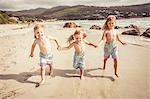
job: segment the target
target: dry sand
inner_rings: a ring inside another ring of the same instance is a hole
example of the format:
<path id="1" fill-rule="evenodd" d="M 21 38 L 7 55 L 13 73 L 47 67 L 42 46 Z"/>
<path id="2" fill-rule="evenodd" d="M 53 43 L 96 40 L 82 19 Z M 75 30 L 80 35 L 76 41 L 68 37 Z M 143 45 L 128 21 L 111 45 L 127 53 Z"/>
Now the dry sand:
<path id="1" fill-rule="evenodd" d="M 118 79 L 114 77 L 113 70 L 113 62 L 111 58 L 108 60 L 106 69 L 105 71 L 101 70 L 103 63 L 103 45 L 96 49 L 86 46 L 86 65 L 85 78 L 81 81 L 76 73 L 79 72 L 72 67 L 72 63 L 73 49 L 71 50 L 60 52 L 56 51 L 56 44 L 52 43 L 54 55 L 54 73 L 53 77 L 49 77 L 47 71 L 45 84 L 37 88 L 35 86 L 38 81 L 40 81 L 40 77 L 39 73 L 40 73 L 38 64 L 39 60 L 38 54 L 39 52 L 38 48 L 35 49 L 35 55 L 33 58 L 29 58 L 30 49 L 33 39 L 33 34 L 32 27 L 28 28 L 20 28 L 20 26 L 12 25 L 10 27 L 4 26 L 4 29 L 2 29 L 2 25 L 0 31 L 8 33 L 11 32 L 15 34 L 10 36 L 4 36 L 0 37 L 0 43 L 1 41 L 0 50 L 0 99 L 61 99 L 150 99 L 150 53 L 149 51 L 150 47 L 150 43 L 145 43 L 147 44 L 142 46 L 134 45 L 129 45 L 123 46 L 119 43 L 119 61 L 118 72 L 120 77 Z M 66 46 L 66 39 L 75 29 L 64 29 L 52 30 L 47 28 L 46 32 L 58 38 L 61 42 L 62 46 Z M 99 31 L 90 30 L 94 33 L 89 34 L 88 40 L 95 43 L 97 42 L 100 36 L 99 35 Z M 128 41 L 128 38 L 122 38 L 127 41 Z"/>

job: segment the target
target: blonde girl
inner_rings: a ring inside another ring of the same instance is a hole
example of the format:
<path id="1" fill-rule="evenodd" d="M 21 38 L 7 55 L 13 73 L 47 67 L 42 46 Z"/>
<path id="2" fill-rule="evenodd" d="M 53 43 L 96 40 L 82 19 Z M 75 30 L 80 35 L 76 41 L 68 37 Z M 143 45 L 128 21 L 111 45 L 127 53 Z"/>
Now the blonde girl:
<path id="1" fill-rule="evenodd" d="M 120 38 L 118 34 L 114 28 L 116 23 L 116 17 L 112 15 L 109 15 L 107 18 L 105 23 L 103 27 L 104 31 L 102 37 L 97 46 L 101 45 L 104 41 L 105 42 L 104 51 L 104 63 L 103 70 L 105 70 L 107 60 L 110 56 L 111 55 L 114 61 L 114 74 L 118 77 L 119 77 L 117 72 L 118 62 L 118 48 L 117 41 L 118 41 L 123 45 L 127 44 L 123 42 L 120 40 Z"/>
<path id="2" fill-rule="evenodd" d="M 58 48 L 59 46 L 58 40 L 54 37 L 50 36 L 46 36 L 44 33 L 44 26 L 39 24 L 37 24 L 36 26 L 35 24 L 34 31 L 34 36 L 35 40 L 34 40 L 31 48 L 30 57 L 33 57 L 34 56 L 33 52 L 34 54 L 34 50 L 37 44 L 40 50 L 40 55 L 39 53 L 40 59 L 41 75 L 41 80 L 38 84 L 37 86 L 38 86 L 44 83 L 45 81 L 45 68 L 48 64 L 49 68 L 50 71 L 49 74 L 50 76 L 52 73 L 53 56 L 53 54 L 51 50 L 51 45 L 50 40 L 52 40 L 56 42 Z"/>
<path id="3" fill-rule="evenodd" d="M 84 78 L 83 77 L 85 66 L 85 55 L 84 51 L 85 53 L 85 47 L 84 49 L 85 44 L 95 47 L 96 47 L 95 45 L 85 40 L 85 39 L 87 36 L 88 35 L 79 30 L 77 30 L 74 32 L 75 33 L 71 35 L 68 39 L 69 45 L 66 47 L 61 48 L 58 50 L 67 50 L 73 47 L 74 47 L 75 51 L 74 54 L 73 63 L 73 67 L 76 69 L 78 69 L 79 67 L 80 71 L 80 79 Z"/>

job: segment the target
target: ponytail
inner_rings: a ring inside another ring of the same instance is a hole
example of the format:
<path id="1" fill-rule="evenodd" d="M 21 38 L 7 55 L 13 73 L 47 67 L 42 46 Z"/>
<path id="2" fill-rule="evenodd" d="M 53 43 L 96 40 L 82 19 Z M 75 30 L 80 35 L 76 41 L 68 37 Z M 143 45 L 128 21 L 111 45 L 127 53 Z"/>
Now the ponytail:
<path id="1" fill-rule="evenodd" d="M 74 40 L 74 36 L 72 35 L 70 35 L 67 41 L 68 43 L 72 43 L 70 42 Z"/>
<path id="2" fill-rule="evenodd" d="M 77 30 L 73 33 L 75 34 L 70 35 L 67 41 L 67 42 L 71 43 L 74 39 L 75 41 L 74 37 L 75 36 L 73 35 L 82 34 L 84 40 L 88 35 L 85 33 L 81 33 L 81 31 Z"/>

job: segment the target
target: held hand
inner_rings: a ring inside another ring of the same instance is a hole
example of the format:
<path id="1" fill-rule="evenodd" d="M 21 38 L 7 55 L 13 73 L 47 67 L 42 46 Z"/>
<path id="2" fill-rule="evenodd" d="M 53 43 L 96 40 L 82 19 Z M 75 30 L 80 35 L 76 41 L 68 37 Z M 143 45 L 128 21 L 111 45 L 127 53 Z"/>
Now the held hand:
<path id="1" fill-rule="evenodd" d="M 57 48 L 58 51 L 61 51 L 61 47 L 59 45 Z"/>
<path id="2" fill-rule="evenodd" d="M 96 45 L 91 43 L 87 44 L 96 48 L 99 46 Z"/>
<path id="3" fill-rule="evenodd" d="M 30 53 L 29 57 L 33 57 L 35 55 L 31 54 Z"/>
<path id="4" fill-rule="evenodd" d="M 99 45 L 93 44 L 93 47 L 97 48 L 98 46 Z"/>
<path id="5" fill-rule="evenodd" d="M 60 45 L 58 45 L 57 48 L 58 51 L 60 49 Z"/>
<path id="6" fill-rule="evenodd" d="M 99 46 L 97 45 L 93 46 L 96 48 Z"/>
<path id="7" fill-rule="evenodd" d="M 127 43 L 123 42 L 122 45 L 127 45 Z"/>

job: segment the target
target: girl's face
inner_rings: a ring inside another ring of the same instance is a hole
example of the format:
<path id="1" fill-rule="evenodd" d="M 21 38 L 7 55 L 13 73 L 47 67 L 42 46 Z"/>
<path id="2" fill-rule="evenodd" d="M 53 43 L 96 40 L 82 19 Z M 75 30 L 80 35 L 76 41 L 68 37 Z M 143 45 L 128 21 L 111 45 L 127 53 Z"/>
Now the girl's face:
<path id="1" fill-rule="evenodd" d="M 115 27 L 115 22 L 113 21 L 108 21 L 107 24 L 109 29 L 111 29 Z"/>
<path id="2" fill-rule="evenodd" d="M 35 30 L 35 34 L 36 38 L 42 38 L 44 36 L 44 32 L 43 28 L 37 28 L 39 29 Z"/>
<path id="3" fill-rule="evenodd" d="M 75 36 L 74 34 L 75 41 L 80 42 L 82 41 L 82 35 L 78 34 L 76 34 Z"/>

